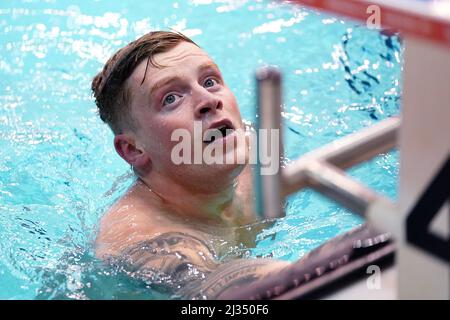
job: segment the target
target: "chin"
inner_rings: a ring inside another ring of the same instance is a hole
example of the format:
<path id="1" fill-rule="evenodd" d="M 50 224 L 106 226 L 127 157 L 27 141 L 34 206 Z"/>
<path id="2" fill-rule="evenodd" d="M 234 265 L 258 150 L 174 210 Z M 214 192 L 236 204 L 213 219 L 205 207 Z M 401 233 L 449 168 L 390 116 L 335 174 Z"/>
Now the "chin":
<path id="1" fill-rule="evenodd" d="M 247 164 L 232 163 L 234 164 L 217 164 L 211 165 L 215 171 L 223 177 L 223 175 L 228 175 L 227 178 L 231 178 L 234 179 L 238 177 L 244 169 L 246 165 Z"/>

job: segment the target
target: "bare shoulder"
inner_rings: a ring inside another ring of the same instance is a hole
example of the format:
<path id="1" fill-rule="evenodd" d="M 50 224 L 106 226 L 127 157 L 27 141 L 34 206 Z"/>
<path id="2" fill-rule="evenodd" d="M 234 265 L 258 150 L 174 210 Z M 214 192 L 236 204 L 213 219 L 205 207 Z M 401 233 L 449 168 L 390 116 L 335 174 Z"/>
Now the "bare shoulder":
<path id="1" fill-rule="evenodd" d="M 166 219 L 157 220 L 153 217 L 149 216 L 148 212 L 151 208 L 141 208 L 137 207 L 132 210 L 128 209 L 125 213 L 119 213 L 117 207 L 105 215 L 100 224 L 100 228 L 96 242 L 96 253 L 97 257 L 104 260 L 114 258 L 133 260 L 139 255 L 144 254 L 156 257 L 164 257 L 164 260 L 171 258 L 179 259 L 181 257 L 194 261 L 201 260 L 206 261 L 214 258 L 216 255 L 214 251 L 208 244 L 208 240 L 206 235 L 186 226 L 172 223 Z M 143 214 L 143 210 L 148 211 Z M 155 212 L 155 217 L 159 214 Z"/>
<path id="2" fill-rule="evenodd" d="M 270 259 L 240 259 L 224 262 L 219 258 L 205 235 L 189 228 L 157 226 L 150 221 L 139 221 L 144 218 L 138 213 L 128 213 L 125 221 L 134 215 L 132 226 L 123 226 L 125 222 L 120 222 L 120 214 L 112 210 L 102 221 L 102 230 L 97 241 L 97 256 L 106 262 L 118 266 L 132 277 L 148 281 L 154 289 L 173 294 L 189 299 L 216 299 L 225 295 L 240 286 L 244 286 L 260 279 L 287 266 L 286 262 L 275 261 Z M 139 225 L 143 223 L 151 224 L 143 229 Z"/>
<path id="3" fill-rule="evenodd" d="M 138 188 L 132 188 L 109 209 L 100 220 L 95 245 L 96 256 L 101 259 L 108 257 L 121 255 L 124 250 L 138 243 L 157 236 L 176 228 L 173 224 L 172 227 L 166 220 L 162 211 L 146 194 L 142 194 Z"/>
<path id="4" fill-rule="evenodd" d="M 180 227 L 153 226 L 143 229 L 135 226 L 130 228 L 119 227 L 105 231 L 99 235 L 96 248 L 96 253 L 98 257 L 108 263 L 119 267 L 133 277 L 158 285 L 167 292 L 175 293 L 182 287 L 205 278 L 219 266 L 219 261 L 215 252 L 208 244 L 207 239 L 201 234 L 194 230 Z M 105 229 L 107 223 L 103 222 Z"/>
<path id="5" fill-rule="evenodd" d="M 181 274 L 184 281 L 190 280 L 185 276 L 194 275 L 197 277 L 200 272 L 206 275 L 218 267 L 219 263 L 215 252 L 200 235 L 196 234 L 190 230 L 168 230 L 160 234 L 155 234 L 141 241 L 134 243 L 121 252 L 120 259 L 121 264 L 127 266 L 130 271 L 142 273 L 146 275 L 158 274 L 164 278 L 169 278 L 181 280 Z"/>

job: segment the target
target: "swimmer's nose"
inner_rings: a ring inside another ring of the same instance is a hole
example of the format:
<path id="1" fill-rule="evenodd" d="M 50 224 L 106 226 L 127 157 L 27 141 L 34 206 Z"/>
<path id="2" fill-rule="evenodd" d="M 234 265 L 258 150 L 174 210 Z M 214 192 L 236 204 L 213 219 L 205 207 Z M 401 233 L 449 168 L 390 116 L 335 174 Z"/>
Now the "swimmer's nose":
<path id="1" fill-rule="evenodd" d="M 214 113 L 223 108 L 223 104 L 221 100 L 211 93 L 207 92 L 202 95 L 202 96 L 199 102 L 196 106 L 195 111 L 195 115 L 197 118 L 201 118 L 208 114 L 209 113 Z"/>

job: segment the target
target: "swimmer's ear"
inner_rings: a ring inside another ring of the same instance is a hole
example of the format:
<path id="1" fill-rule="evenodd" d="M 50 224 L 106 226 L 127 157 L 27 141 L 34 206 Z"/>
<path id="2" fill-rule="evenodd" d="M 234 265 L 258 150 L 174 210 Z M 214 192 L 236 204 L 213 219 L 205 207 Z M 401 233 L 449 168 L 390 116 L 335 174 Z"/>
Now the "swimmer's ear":
<path id="1" fill-rule="evenodd" d="M 128 134 L 124 133 L 125 134 L 119 134 L 114 137 L 114 145 L 117 153 L 138 172 L 144 175 L 147 174 L 151 167 L 151 161 L 149 155 L 141 148 L 137 144 L 134 138 Z"/>

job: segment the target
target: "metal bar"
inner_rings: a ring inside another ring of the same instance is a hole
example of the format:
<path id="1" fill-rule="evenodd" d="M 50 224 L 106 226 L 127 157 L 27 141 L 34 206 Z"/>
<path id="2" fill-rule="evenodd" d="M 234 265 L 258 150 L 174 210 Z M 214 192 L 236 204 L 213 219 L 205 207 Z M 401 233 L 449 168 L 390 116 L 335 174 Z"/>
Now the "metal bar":
<path id="1" fill-rule="evenodd" d="M 348 208 L 353 212 L 365 217 L 368 208 L 373 202 L 381 197 L 370 189 L 346 175 L 343 171 L 324 162 L 316 161 L 311 161 L 306 168 L 307 181 L 309 186 L 322 194 Z"/>
<path id="2" fill-rule="evenodd" d="M 280 159 L 283 152 L 280 129 L 281 117 L 281 75 L 279 71 L 273 68 L 261 68 L 256 75 L 257 83 L 259 116 L 257 120 L 258 135 L 267 134 L 263 138 L 259 139 L 259 145 L 255 187 L 256 207 L 257 213 L 261 219 L 283 217 L 282 202 L 280 163 Z M 264 159 L 260 156 L 264 154 Z"/>
<path id="3" fill-rule="evenodd" d="M 291 194 L 301 189 L 309 186 L 308 166 L 313 162 L 327 163 L 341 169 L 345 169 L 357 164 L 368 160 L 381 153 L 387 152 L 395 147 L 400 124 L 400 120 L 397 116 L 376 124 L 369 128 L 353 134 L 331 143 L 321 148 L 306 154 L 293 162 L 282 171 L 282 187 L 283 197 Z"/>

